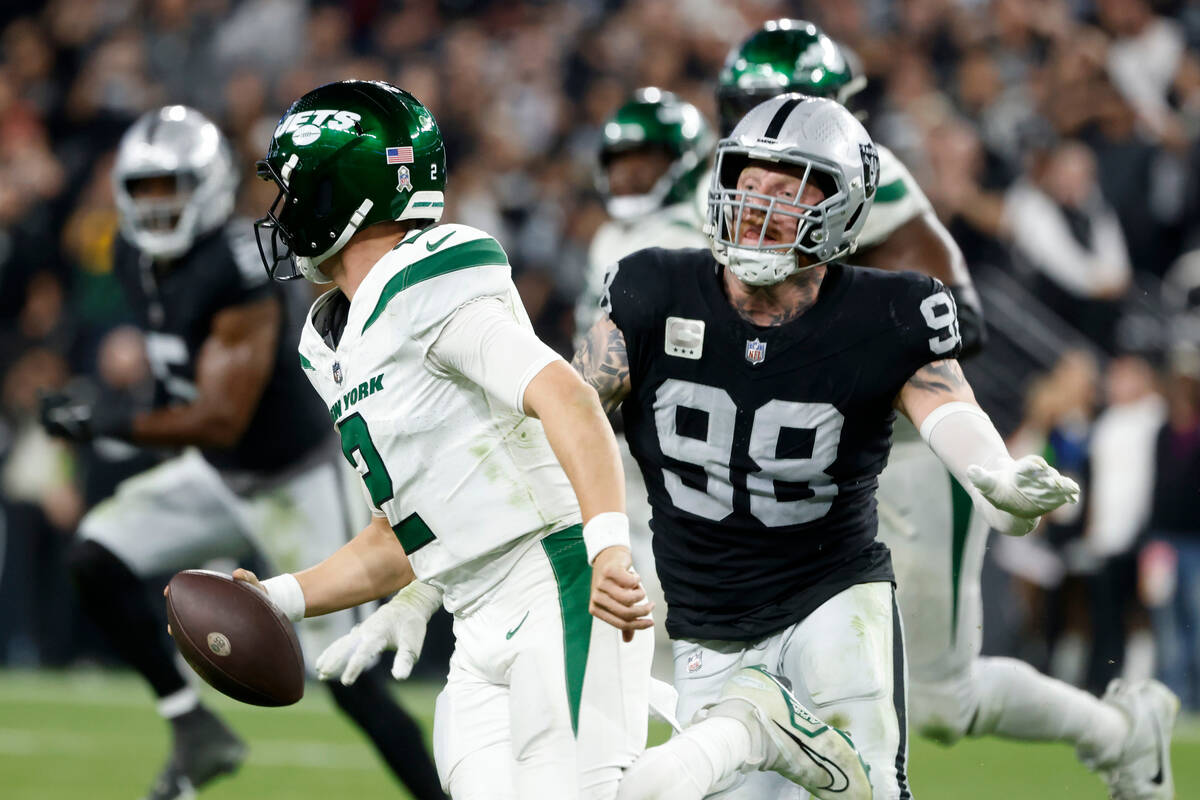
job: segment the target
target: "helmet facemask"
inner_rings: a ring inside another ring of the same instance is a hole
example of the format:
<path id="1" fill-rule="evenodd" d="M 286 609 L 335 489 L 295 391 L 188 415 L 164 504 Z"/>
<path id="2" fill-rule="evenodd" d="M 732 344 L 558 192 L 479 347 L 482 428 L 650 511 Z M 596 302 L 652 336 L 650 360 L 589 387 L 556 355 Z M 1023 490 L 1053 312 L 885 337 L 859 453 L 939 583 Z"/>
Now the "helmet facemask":
<path id="1" fill-rule="evenodd" d="M 152 255 L 172 256 L 189 247 L 194 239 L 197 225 L 197 210 L 192 201 L 201 178 L 190 172 L 169 172 L 125 177 L 123 207 L 126 224 L 140 249 Z M 148 184 L 168 181 L 174 188 L 168 193 L 146 190 Z"/>
<path id="2" fill-rule="evenodd" d="M 835 259 L 847 253 L 851 247 L 841 243 L 849 196 L 839 170 L 833 165 L 794 154 L 764 159 L 752 149 L 726 140 L 719 145 L 708 198 L 708 229 L 715 258 L 744 283 L 757 286 L 777 284 L 794 273 Z M 785 165 L 801 169 L 800 183 L 793 198 L 788 200 L 776 196 L 738 188 L 739 175 L 753 161 L 768 169 Z M 784 219 L 783 226 L 788 229 L 795 220 L 795 232 L 790 241 L 768 241 L 779 228 L 780 218 Z M 823 190 L 824 198 L 815 204 L 802 203 L 800 199 L 811 184 Z M 759 220 L 753 244 L 738 241 L 745 223 L 752 225 Z"/>
<path id="3" fill-rule="evenodd" d="M 214 124 L 197 111 L 183 106 L 169 106 L 143 114 L 122 137 L 111 175 L 114 198 L 119 212 L 122 235 L 140 251 L 159 261 L 177 258 L 190 249 L 198 238 L 225 224 L 233 211 L 238 177 L 228 142 Z"/>

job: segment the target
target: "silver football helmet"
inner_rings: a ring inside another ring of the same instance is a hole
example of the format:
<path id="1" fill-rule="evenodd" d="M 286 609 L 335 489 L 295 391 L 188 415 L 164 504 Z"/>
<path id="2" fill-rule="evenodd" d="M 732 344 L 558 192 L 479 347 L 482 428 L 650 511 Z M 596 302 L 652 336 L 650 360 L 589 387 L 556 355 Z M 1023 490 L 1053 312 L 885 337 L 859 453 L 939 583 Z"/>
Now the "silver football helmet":
<path id="1" fill-rule="evenodd" d="M 747 285 L 772 285 L 799 271 L 840 258 L 852 252 L 870 209 L 878 182 L 879 162 L 875 146 L 860 122 L 838 102 L 793 93 L 776 96 L 753 108 L 735 127 L 728 138 L 719 141 L 708 196 L 707 232 L 715 258 Z M 738 177 L 751 160 L 801 169 L 803 178 L 794 202 L 751 191 L 738 191 Z M 764 240 L 775 214 L 795 218 L 798 226 L 792 243 L 741 244 L 736 240 L 747 210 L 762 217 L 758 241 Z M 810 181 L 823 188 L 826 197 L 816 205 L 805 205 L 798 202 Z M 799 254 L 807 256 L 805 265 L 800 263 Z M 782 208 L 784 202 L 796 210 Z"/>
<path id="2" fill-rule="evenodd" d="M 238 178 L 230 145 L 216 125 L 195 109 L 176 104 L 148 112 L 138 119 L 122 137 L 112 172 L 113 188 L 120 218 L 121 233 L 138 249 L 157 259 L 174 258 L 186 252 L 199 236 L 221 226 L 233 212 Z M 173 181 L 174 191 L 145 194 L 135 191 L 140 180 L 166 177 Z"/>

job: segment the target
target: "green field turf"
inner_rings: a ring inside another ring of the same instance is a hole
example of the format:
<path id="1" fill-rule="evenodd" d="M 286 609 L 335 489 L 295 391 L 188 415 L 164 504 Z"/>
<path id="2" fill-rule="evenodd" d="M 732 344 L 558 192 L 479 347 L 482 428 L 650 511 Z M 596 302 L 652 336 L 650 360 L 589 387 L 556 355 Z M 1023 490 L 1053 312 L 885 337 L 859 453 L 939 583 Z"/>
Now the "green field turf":
<path id="1" fill-rule="evenodd" d="M 0 798 L 7 800 L 135 800 L 141 796 L 166 755 L 166 728 L 153 712 L 148 690 L 129 674 L 94 672 L 0 672 Z M 404 798 L 360 734 L 341 718 L 320 688 L 311 684 L 309 694 L 299 705 L 285 709 L 260 709 L 242 705 L 206 690 L 206 696 L 252 744 L 249 760 L 236 777 L 221 780 L 201 795 L 208 800 L 243 798 L 254 800 L 300 800 Z M 965 742 L 950 750 L 919 741 L 914 744 L 910 761 L 913 788 L 919 800 L 1032 800 L 1094 800 L 1105 796 L 1101 782 L 1079 766 L 1066 746 L 1034 746 L 986 740 Z M 1200 721 L 1192 720 L 1179 724 L 1174 751 L 1178 799 L 1200 798 Z M 425 684 L 400 684 L 398 695 L 429 730 L 436 687 Z"/>

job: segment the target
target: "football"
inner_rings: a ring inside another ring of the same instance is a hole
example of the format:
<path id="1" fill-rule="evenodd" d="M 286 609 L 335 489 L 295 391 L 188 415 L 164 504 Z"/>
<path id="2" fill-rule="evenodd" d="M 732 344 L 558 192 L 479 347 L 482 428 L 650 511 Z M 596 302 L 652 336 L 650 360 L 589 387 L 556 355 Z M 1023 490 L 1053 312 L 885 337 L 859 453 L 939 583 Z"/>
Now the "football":
<path id="1" fill-rule="evenodd" d="M 226 695 L 245 703 L 262 706 L 284 706 L 297 702 L 304 693 L 305 669 L 300 645 L 292 625 L 259 591 L 224 574 L 203 570 L 188 570 L 177 573 L 169 582 L 166 600 L 168 621 L 174 641 L 187 663 L 209 684 Z"/>

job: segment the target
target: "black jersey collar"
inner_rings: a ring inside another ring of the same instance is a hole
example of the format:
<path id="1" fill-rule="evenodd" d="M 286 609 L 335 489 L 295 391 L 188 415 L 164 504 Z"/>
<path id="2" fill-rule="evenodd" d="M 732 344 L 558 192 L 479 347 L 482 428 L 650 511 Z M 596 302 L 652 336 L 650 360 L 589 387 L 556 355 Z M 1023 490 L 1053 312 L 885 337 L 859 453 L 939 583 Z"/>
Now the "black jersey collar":
<path id="1" fill-rule="evenodd" d="M 702 283 L 703 294 L 715 320 L 730 328 L 735 335 L 745 335 L 747 339 L 755 338 L 778 342 L 780 348 L 802 341 L 823 330 L 827 319 L 836 308 L 851 282 L 851 272 L 838 262 L 828 263 L 825 276 L 819 288 L 816 302 L 798 317 L 780 325 L 758 325 L 743 318 L 732 305 L 725 293 L 722 283 L 722 266 L 708 272 Z"/>

